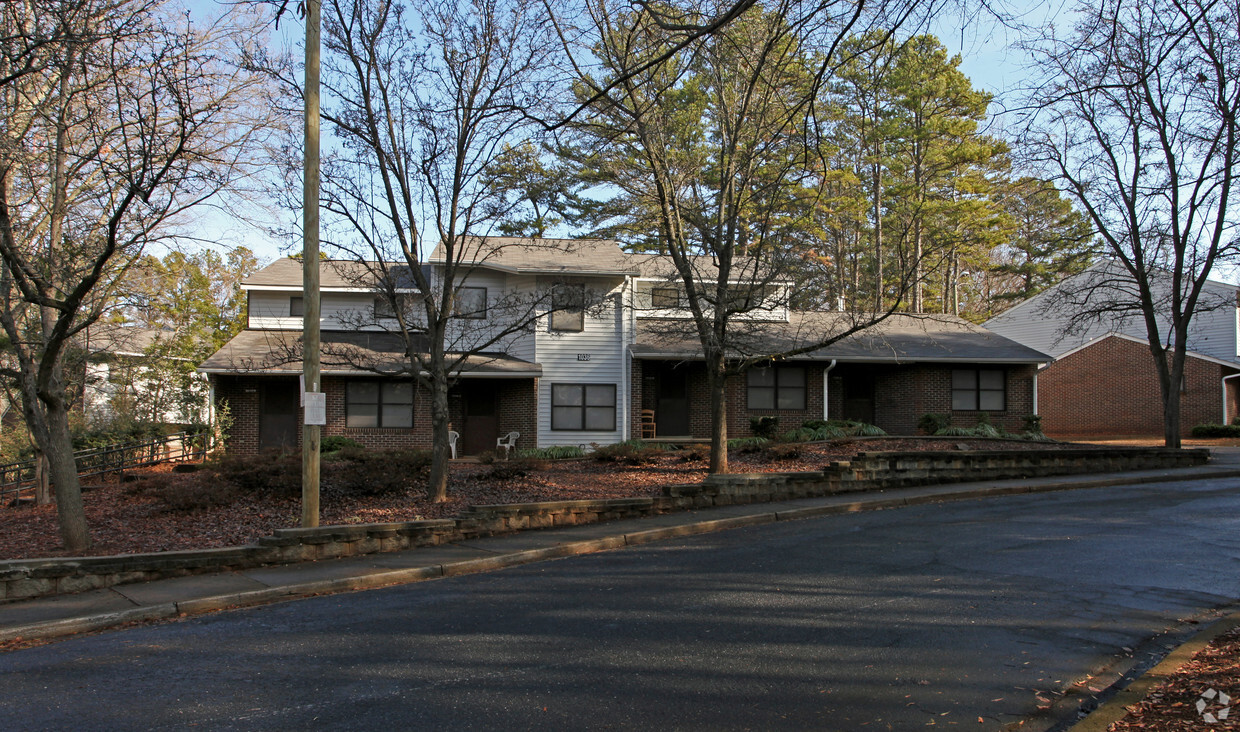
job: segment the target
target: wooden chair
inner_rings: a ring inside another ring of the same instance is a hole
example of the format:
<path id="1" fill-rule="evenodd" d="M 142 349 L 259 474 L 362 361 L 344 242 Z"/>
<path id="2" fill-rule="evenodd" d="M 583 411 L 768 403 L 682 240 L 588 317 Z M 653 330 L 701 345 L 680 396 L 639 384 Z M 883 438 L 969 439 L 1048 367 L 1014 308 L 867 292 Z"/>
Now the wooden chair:
<path id="1" fill-rule="evenodd" d="M 511 457 L 511 451 L 516 448 L 516 443 L 520 435 L 519 432 L 513 431 L 497 439 L 497 444 L 496 448 L 497 452 L 502 449 L 504 452 L 504 459 L 507 460 Z"/>
<path id="2" fill-rule="evenodd" d="M 647 409 L 643 409 L 640 414 L 641 426 L 641 439 L 654 439 L 656 435 L 656 429 L 655 414 L 654 410 Z"/>

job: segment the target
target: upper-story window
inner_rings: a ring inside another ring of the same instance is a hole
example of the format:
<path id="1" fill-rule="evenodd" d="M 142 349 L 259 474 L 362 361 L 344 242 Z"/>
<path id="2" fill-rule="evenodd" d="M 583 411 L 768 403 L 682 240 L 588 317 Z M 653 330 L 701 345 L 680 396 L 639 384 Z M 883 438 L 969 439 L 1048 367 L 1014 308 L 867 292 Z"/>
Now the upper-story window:
<path id="1" fill-rule="evenodd" d="M 651 303 L 653 308 L 662 309 L 675 309 L 680 307 L 680 294 L 678 289 L 673 287 L 656 287 L 651 290 Z"/>
<path id="2" fill-rule="evenodd" d="M 487 289 L 482 287 L 462 287 L 457 290 L 455 300 L 454 315 L 461 318 L 478 319 L 486 319 L 487 311 Z"/>
<path id="3" fill-rule="evenodd" d="M 393 319 L 397 317 L 393 307 L 392 301 L 386 296 L 375 296 L 373 302 L 374 319 Z M 397 294 L 397 302 L 401 308 L 402 312 L 408 314 L 412 308 L 412 300 L 410 295 L 406 294 Z"/>
<path id="4" fill-rule="evenodd" d="M 953 369 L 952 374 L 952 409 L 958 411 L 1005 411 L 1006 384 L 1005 373 L 1000 369 Z"/>
<path id="5" fill-rule="evenodd" d="M 560 331 L 584 331 L 584 323 L 585 286 L 581 284 L 558 284 L 552 290 L 552 312 L 550 318 L 550 329 Z"/>
<path id="6" fill-rule="evenodd" d="M 304 296 L 291 296 L 289 306 L 289 317 L 304 317 L 305 313 Z"/>

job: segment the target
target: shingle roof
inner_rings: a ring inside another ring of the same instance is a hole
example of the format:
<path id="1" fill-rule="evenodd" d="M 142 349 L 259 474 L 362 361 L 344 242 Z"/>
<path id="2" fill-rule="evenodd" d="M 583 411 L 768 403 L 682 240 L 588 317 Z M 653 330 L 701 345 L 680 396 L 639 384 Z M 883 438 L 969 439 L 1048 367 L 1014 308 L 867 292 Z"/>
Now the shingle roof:
<path id="1" fill-rule="evenodd" d="M 241 332 L 199 366 L 199 371 L 210 373 L 298 374 L 303 372 L 301 357 L 301 331 L 285 330 L 247 330 Z M 322 374 L 399 373 L 408 369 L 403 337 L 395 333 L 356 331 L 322 331 L 321 336 L 321 370 Z M 538 376 L 541 372 L 541 366 L 500 354 L 478 354 L 469 356 L 460 370 L 460 374 Z"/>
<path id="2" fill-rule="evenodd" d="M 921 361 L 1010 363 L 1042 363 L 1052 361 L 1051 357 L 963 320 L 949 316 L 895 314 L 878 324 L 826 346 L 792 358 L 807 360 L 835 360 L 861 362 L 885 361 L 898 363 Z M 785 353 L 825 340 L 828 335 L 845 330 L 859 318 L 856 314 L 832 312 L 792 312 L 789 322 L 766 322 L 742 325 L 734 329 L 736 346 L 733 355 L 748 357 Z M 689 321 L 639 319 L 633 354 L 640 358 L 693 358 L 701 356 L 702 349 Z"/>
<path id="3" fill-rule="evenodd" d="M 376 263 L 341 260 L 324 260 L 319 268 L 321 289 L 354 289 L 359 288 L 372 289 L 378 280 L 377 273 L 381 271 Z M 301 290 L 303 282 L 303 261 L 286 258 L 280 258 L 248 277 L 242 283 L 242 287 L 281 287 Z M 414 288 L 407 264 L 390 264 L 387 269 L 402 287 Z"/>
<path id="4" fill-rule="evenodd" d="M 173 332 L 152 328 L 106 323 L 96 323 L 87 328 L 87 350 L 90 355 L 102 354 L 132 356 L 140 356 L 160 338 L 170 339 L 176 337 Z"/>
<path id="5" fill-rule="evenodd" d="M 615 241 L 602 239 L 562 239 L 499 237 L 471 237 L 463 242 L 463 247 L 453 255 L 457 260 L 508 271 L 532 274 L 609 274 L 614 275 L 637 274 L 636 264 L 632 260 L 632 256 L 624 252 Z M 447 249 L 441 243 L 432 253 L 429 262 L 444 262 Z"/>

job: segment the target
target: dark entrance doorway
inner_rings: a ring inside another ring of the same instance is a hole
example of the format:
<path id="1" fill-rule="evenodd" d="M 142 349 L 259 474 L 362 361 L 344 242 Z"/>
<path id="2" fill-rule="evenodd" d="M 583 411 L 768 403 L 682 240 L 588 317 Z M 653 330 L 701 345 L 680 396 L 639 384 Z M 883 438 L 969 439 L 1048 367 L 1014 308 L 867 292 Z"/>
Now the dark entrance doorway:
<path id="1" fill-rule="evenodd" d="M 858 371 L 846 373 L 843 378 L 843 394 L 842 415 L 844 419 L 862 422 L 869 424 L 874 424 L 874 403 L 875 383 L 874 374 Z"/>
<path id="2" fill-rule="evenodd" d="M 463 421 L 460 431 L 461 435 L 461 447 L 457 454 L 468 455 L 475 455 L 495 448 L 499 435 L 497 390 L 494 384 L 484 381 L 464 381 L 460 387 L 464 400 Z"/>
<path id="3" fill-rule="evenodd" d="M 690 435 L 689 404 L 689 389 L 688 368 L 684 366 L 662 365 L 656 370 L 656 437 L 671 436 L 682 437 Z"/>
<path id="4" fill-rule="evenodd" d="M 272 379 L 260 382 L 259 397 L 259 449 L 292 449 L 297 443 L 299 420 L 299 386 L 297 380 L 287 379 Z"/>

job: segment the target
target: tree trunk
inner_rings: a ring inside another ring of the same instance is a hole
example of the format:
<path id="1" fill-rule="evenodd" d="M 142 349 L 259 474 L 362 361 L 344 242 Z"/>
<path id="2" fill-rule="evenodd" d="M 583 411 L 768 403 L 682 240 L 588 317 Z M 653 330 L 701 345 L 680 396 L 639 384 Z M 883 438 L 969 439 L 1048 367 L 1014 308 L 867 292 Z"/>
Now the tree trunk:
<path id="1" fill-rule="evenodd" d="M 1177 347 L 1171 355 L 1170 364 L 1167 363 L 1166 353 L 1162 355 L 1160 373 L 1160 386 L 1162 386 L 1164 426 L 1164 442 L 1166 447 L 1181 448 L 1181 439 L 1180 386 L 1183 382 L 1184 357 L 1181 350 Z"/>
<path id="2" fill-rule="evenodd" d="M 53 503 L 50 478 L 47 457 L 41 452 L 36 454 L 35 463 L 35 474 L 34 478 L 35 500 L 36 505 L 49 505 Z"/>
<path id="3" fill-rule="evenodd" d="M 728 473 L 726 386 L 726 379 L 723 354 L 715 352 L 706 354 L 707 384 L 710 396 L 711 422 L 712 426 L 709 474 L 724 474 Z"/>
<path id="4" fill-rule="evenodd" d="M 90 538 L 84 511 L 69 425 L 67 408 L 63 402 L 50 404 L 45 402 L 48 432 L 48 443 L 44 449 L 55 494 L 61 536 L 65 550 L 71 553 L 85 552 L 90 546 Z"/>
<path id="5" fill-rule="evenodd" d="M 450 454 L 449 437 L 450 418 L 448 402 L 448 378 L 441 357 L 431 364 L 431 384 L 430 405 L 432 436 L 432 451 L 428 491 L 428 495 L 432 502 L 441 502 L 447 499 L 447 490 Z"/>

